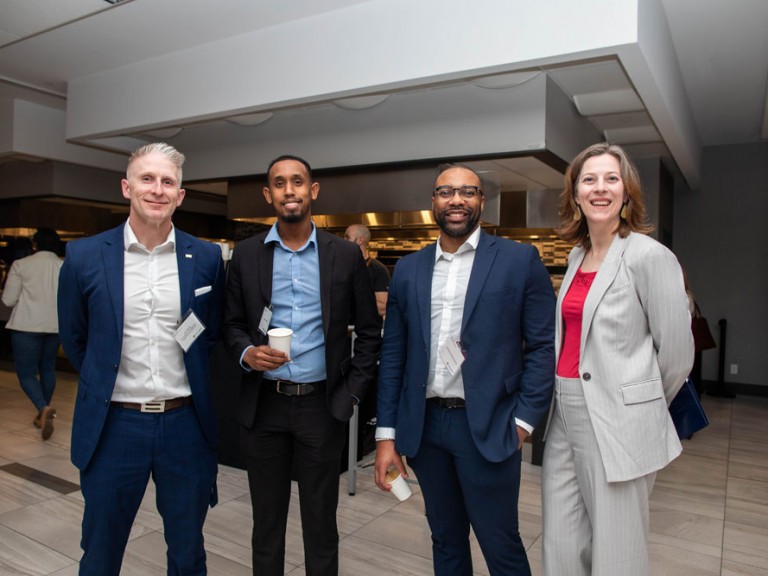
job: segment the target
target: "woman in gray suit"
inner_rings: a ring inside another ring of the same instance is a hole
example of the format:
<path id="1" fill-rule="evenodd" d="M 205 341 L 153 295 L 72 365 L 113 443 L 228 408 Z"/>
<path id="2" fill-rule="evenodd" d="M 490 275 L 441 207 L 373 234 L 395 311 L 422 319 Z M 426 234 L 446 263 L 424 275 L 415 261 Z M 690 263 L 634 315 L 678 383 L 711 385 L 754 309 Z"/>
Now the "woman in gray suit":
<path id="1" fill-rule="evenodd" d="M 650 574 L 647 546 L 649 499 L 656 472 L 680 454 L 682 448 L 667 408 L 688 375 L 693 361 L 693 344 L 682 272 L 674 253 L 646 235 L 653 229 L 648 223 L 638 173 L 624 151 L 616 145 L 596 144 L 582 151 L 568 167 L 560 207 L 562 238 L 575 244 L 557 302 L 556 348 L 557 362 L 555 397 L 547 431 L 542 476 L 543 522 L 543 576 L 637 576 Z"/>

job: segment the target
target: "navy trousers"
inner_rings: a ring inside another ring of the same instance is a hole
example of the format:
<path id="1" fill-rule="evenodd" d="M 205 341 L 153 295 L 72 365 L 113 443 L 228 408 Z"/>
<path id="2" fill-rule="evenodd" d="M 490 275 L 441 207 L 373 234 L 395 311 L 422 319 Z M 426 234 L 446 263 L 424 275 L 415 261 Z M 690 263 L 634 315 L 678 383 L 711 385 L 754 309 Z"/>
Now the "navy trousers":
<path id="1" fill-rule="evenodd" d="M 521 464 L 520 450 L 506 460 L 498 463 L 489 462 L 478 451 L 471 437 L 464 408 L 447 409 L 428 402 L 422 443 L 417 454 L 407 460 L 418 478 L 425 504 L 427 517 L 432 534 L 434 571 L 436 576 L 472 576 L 473 572 L 469 539 L 470 525 L 474 530 L 491 576 L 530 576 L 531 572 L 524 546 L 519 533 L 518 510 Z"/>
<path id="2" fill-rule="evenodd" d="M 165 413 L 153 414 L 111 406 L 94 458 L 81 473 L 81 488 L 85 502 L 81 545 L 84 551 L 80 564 L 80 576 L 110 576 L 119 574 L 125 549 L 134 519 L 151 476 L 156 486 L 156 506 L 163 520 L 165 538 L 167 546 L 168 576 L 206 575 L 206 559 L 202 531 L 208 508 L 216 503 L 216 480 L 217 466 L 215 453 L 204 437 L 192 404 Z"/>

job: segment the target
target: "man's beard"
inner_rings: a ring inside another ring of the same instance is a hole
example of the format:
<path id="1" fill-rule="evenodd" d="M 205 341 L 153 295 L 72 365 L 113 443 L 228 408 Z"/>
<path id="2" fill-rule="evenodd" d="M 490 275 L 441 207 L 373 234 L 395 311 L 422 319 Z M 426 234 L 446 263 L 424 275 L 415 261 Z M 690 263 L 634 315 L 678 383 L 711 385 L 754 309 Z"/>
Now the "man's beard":
<path id="1" fill-rule="evenodd" d="M 304 202 L 302 202 L 295 211 L 288 211 L 278 212 L 278 219 L 288 224 L 292 224 L 301 222 L 310 208 L 306 207 Z"/>
<path id="2" fill-rule="evenodd" d="M 294 213 L 284 214 L 280 219 L 287 224 L 300 223 L 303 218 L 303 212 L 296 212 Z"/>
<path id="3" fill-rule="evenodd" d="M 468 216 L 466 220 L 460 223 L 452 223 L 447 221 L 446 214 L 451 209 L 446 209 L 439 213 L 435 210 L 433 213 L 436 222 L 442 232 L 451 237 L 456 238 L 460 238 L 468 236 L 476 227 L 480 219 L 480 212 L 469 209 L 464 209 Z"/>

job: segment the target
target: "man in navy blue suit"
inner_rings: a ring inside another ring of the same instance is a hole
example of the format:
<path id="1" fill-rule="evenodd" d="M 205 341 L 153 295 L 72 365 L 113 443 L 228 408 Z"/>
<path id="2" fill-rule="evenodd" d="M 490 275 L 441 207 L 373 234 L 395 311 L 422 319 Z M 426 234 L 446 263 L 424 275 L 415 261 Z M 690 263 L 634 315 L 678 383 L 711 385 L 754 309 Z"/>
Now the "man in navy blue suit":
<path id="1" fill-rule="evenodd" d="M 209 386 L 208 356 L 219 335 L 223 301 L 224 272 L 220 248 L 177 230 L 170 219 L 186 193 L 181 187 L 184 156 L 168 144 L 154 143 L 135 150 L 130 158 L 121 191 L 130 204 L 128 222 L 112 230 L 68 244 L 60 279 L 58 298 L 59 330 L 64 351 L 79 374 L 71 443 L 72 462 L 78 467 L 85 504 L 81 542 L 84 552 L 80 564 L 80 576 L 118 576 L 131 528 L 151 475 L 156 487 L 156 503 L 164 525 L 169 574 L 202 575 L 207 572 L 202 530 L 208 507 L 216 504 L 215 412 Z"/>
<path id="2" fill-rule="evenodd" d="M 492 576 L 531 575 L 526 553 L 519 533 L 518 512 L 522 443 L 547 412 L 551 399 L 554 370 L 554 291 L 535 247 L 485 234 L 478 225 L 485 200 L 479 175 L 465 166 L 450 166 L 439 173 L 432 196 L 433 214 L 441 232 L 436 243 L 398 261 L 390 284 L 378 381 L 375 480 L 380 489 L 389 490 L 386 472 L 395 467 L 407 478 L 402 456 L 406 456 L 421 486 L 432 537 L 434 570 L 437 576 L 470 576 L 473 572 L 469 541 L 470 525 L 474 530 Z"/>

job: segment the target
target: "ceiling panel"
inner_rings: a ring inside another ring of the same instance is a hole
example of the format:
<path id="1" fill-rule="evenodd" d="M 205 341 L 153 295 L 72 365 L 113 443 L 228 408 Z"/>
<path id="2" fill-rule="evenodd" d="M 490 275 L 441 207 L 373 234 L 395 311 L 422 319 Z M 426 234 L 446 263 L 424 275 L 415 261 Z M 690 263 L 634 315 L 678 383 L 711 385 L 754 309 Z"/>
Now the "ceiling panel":
<path id="1" fill-rule="evenodd" d="M 275 27 L 342 8 L 366 4 L 368 0 L 294 0 L 290 3 L 273 0 L 249 2 L 241 0 L 189 1 L 179 10 L 180 0 L 126 0 L 114 6 L 103 0 L 0 0 L 0 98 L 29 100 L 59 110 L 66 109 L 67 82 L 74 77 L 117 68 L 174 51 L 188 50 L 262 28 Z M 757 141 L 768 132 L 768 52 L 768 0 L 660 0 L 666 14 L 686 93 L 682 96 L 690 107 L 703 146 Z M 425 85 L 410 92 L 393 90 L 388 102 L 365 112 L 338 110 L 330 103 L 274 111 L 274 116 L 263 125 L 244 129 L 219 119 L 188 126 L 169 142 L 194 151 L 202 141 L 214 142 L 230 156 L 254 141 L 265 139 L 279 146 L 289 131 L 294 139 L 306 134 L 309 139 L 325 136 L 333 143 L 334 130 L 352 126 L 361 133 L 383 126 L 388 127 L 393 149 L 403 145 L 397 138 L 405 126 L 430 115 L 430 106 L 447 106 L 441 96 L 446 91 L 467 92 L 466 84 L 429 86 L 426 79 Z M 618 57 L 592 57 L 586 53 L 582 59 L 538 66 L 494 75 L 498 82 L 545 72 L 571 97 L 630 90 L 637 93 Z M 536 189 L 561 187 L 562 174 L 534 158 L 511 158 L 473 163 L 489 177 L 496 178 L 503 189 Z M 615 131 L 636 127 L 646 140 L 660 131 L 646 110 L 640 112 L 592 115 L 588 118 L 601 133 L 620 134 Z M 471 128 L 483 121 L 476 96 L 452 99 L 450 112 Z M 409 115 L 392 114 L 399 100 L 411 101 L 418 90 L 431 95 L 428 104 Z M 633 153 L 671 156 L 663 142 L 626 142 Z M 311 51 L 312 38 L 292 38 L 285 41 L 304 42 Z M 509 101 L 510 112 L 515 108 L 514 98 Z"/>
<path id="2" fill-rule="evenodd" d="M 0 46 L 19 39 L 33 35 L 96 12 L 110 8 L 111 4 L 102 0 L 3 0 L 0 4 Z"/>

